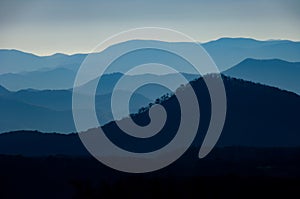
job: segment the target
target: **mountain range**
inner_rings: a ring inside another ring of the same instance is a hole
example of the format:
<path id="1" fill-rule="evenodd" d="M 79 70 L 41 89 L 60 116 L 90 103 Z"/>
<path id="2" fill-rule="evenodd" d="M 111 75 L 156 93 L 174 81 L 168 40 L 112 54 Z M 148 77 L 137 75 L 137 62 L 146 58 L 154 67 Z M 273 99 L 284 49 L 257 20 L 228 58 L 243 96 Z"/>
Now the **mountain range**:
<path id="1" fill-rule="evenodd" d="M 73 122 L 72 109 L 72 90 L 41 90 L 43 91 L 29 89 L 12 92 L 0 86 L 0 132 L 15 130 L 39 130 L 47 132 L 75 132 L 75 127 Z M 111 97 L 111 93 L 96 96 L 96 109 L 99 119 L 100 124 L 104 124 L 114 119 L 113 118 L 110 107 Z M 146 106 L 153 101 L 138 93 L 133 93 L 130 103 L 130 110 L 133 112 L 137 112 L 140 107 Z M 83 106 L 78 108 L 85 113 L 88 109 L 83 102 Z M 120 96 L 128 95 L 128 92 L 119 90 Z M 124 110 L 118 110 L 118 114 L 125 116 Z M 85 95 L 78 95 L 84 99 Z"/>
<path id="2" fill-rule="evenodd" d="M 16 50 L 6 50 L 2 49 L 0 52 L 0 63 L 1 67 L 0 74 L 9 73 L 17 73 L 33 71 L 37 71 L 50 70 L 56 68 L 62 68 L 75 69 L 74 65 L 75 66 L 79 66 L 86 56 L 85 54 L 67 55 L 58 53 L 50 56 L 38 56 L 33 54 L 20 51 Z"/>
<path id="3" fill-rule="evenodd" d="M 0 85 L 0 105 L 1 109 L 0 118 L 0 132 L 25 129 L 36 129 L 48 132 L 54 131 L 61 132 L 71 132 L 76 130 L 72 121 L 72 89 L 60 90 L 47 90 L 25 89 L 17 91 L 11 91 Z M 124 75 L 120 73 L 113 73 L 102 76 L 100 80 L 96 79 L 82 86 L 79 95 L 83 102 L 80 109 L 86 113 L 87 107 L 84 99 L 92 93 L 86 92 L 95 81 L 99 81 L 95 96 L 96 108 L 99 118 L 100 123 L 104 124 L 114 119 L 110 108 L 112 93 L 116 92 L 122 96 L 120 100 L 126 96 L 130 95 L 131 91 L 125 90 L 115 90 L 114 88 L 119 79 L 123 77 L 125 88 L 127 88 L 131 85 L 147 80 L 156 81 L 159 83 L 171 83 L 175 88 L 180 86 L 183 82 L 178 81 L 174 82 L 175 74 L 157 75 L 150 74 L 138 75 Z M 167 93 L 172 93 L 173 91 L 158 84 L 149 84 L 135 90 L 131 97 L 129 107 L 130 113 L 136 113 L 141 107 L 145 107 L 156 99 Z M 125 107 L 122 109 L 118 109 L 117 117 L 127 117 Z M 182 74 L 190 81 L 198 77 L 197 75 L 187 74 Z"/>
<path id="4" fill-rule="evenodd" d="M 287 40 L 274 40 L 260 41 L 249 38 L 222 38 L 217 40 L 206 43 L 202 45 L 212 58 L 221 71 L 224 71 L 239 63 L 248 58 L 257 59 L 279 59 L 290 62 L 299 62 L 300 46 L 300 42 L 296 42 Z"/>
<path id="5" fill-rule="evenodd" d="M 290 92 L 271 87 L 224 76 L 222 76 L 227 92 L 227 115 L 223 131 L 217 145 L 219 147 L 235 146 L 250 147 L 300 147 L 300 129 L 298 123 L 298 116 L 300 109 L 300 96 Z M 18 154 L 39 156 L 44 155 L 53 155 L 57 154 L 66 155 L 85 155 L 86 151 L 80 142 L 77 134 L 64 135 L 60 134 L 47 134 L 35 132 L 22 131 L 24 132 L 16 132 L 0 134 L 0 154 Z M 118 146 L 126 148 L 131 151 L 152 151 L 157 147 L 169 142 L 178 127 L 178 122 L 180 111 L 175 95 L 160 103 L 165 109 L 168 115 L 165 127 L 159 133 L 152 137 L 147 139 L 134 138 L 121 132 L 116 126 L 115 122 L 110 122 L 103 126 L 104 131 L 111 141 L 118 144 Z M 195 147 L 200 147 L 210 121 L 210 103 L 208 91 L 202 78 L 191 82 L 191 84 L 195 91 L 199 102 L 201 113 L 201 118 L 198 133 L 192 145 Z M 137 114 L 131 116 L 138 124 L 146 125 L 149 122 L 148 111 Z M 25 118 L 18 118 L 19 121 Z M 51 124 L 54 128 L 56 124 Z M 213 76 L 209 78 L 217 78 Z M 53 121 L 52 117 L 49 121 Z M 185 88 L 181 91 L 184 92 Z M 39 122 L 33 121 L 38 124 Z"/>
<path id="6" fill-rule="evenodd" d="M 46 132 L 59 132 L 66 133 L 75 131 L 72 115 L 72 89 L 77 70 L 81 63 L 87 55 L 83 54 L 68 55 L 60 54 L 49 56 L 39 56 L 14 50 L 0 50 L 0 106 L 1 110 L 0 117 L 0 132 L 4 132 L 16 130 L 40 130 Z M 206 43 L 202 45 L 209 53 L 226 76 L 233 77 L 275 87 L 300 94 L 299 80 L 300 72 L 299 42 L 280 40 L 260 41 L 243 38 L 224 38 Z M 166 62 L 170 59 L 176 69 L 189 81 L 201 77 L 189 70 L 185 62 L 174 59 L 168 54 L 161 56 L 155 51 L 148 52 L 147 49 L 139 52 L 142 58 L 137 60 L 133 59 L 124 60 L 117 63 L 99 79 L 94 79 L 81 86 L 79 96 L 84 97 L 91 94 L 87 90 L 92 87 L 95 81 L 99 81 L 96 91 L 96 109 L 101 125 L 106 124 L 114 119 L 110 109 L 111 96 L 118 81 L 123 78 L 123 88 L 128 88 L 135 84 L 141 85 L 145 81 L 159 82 L 156 84 L 145 85 L 135 91 L 129 105 L 130 113 L 137 113 L 141 107 L 146 107 L 156 99 L 167 93 L 175 92 L 158 84 L 171 84 L 175 89 L 185 82 L 174 80 L 176 74 L 145 74 L 125 75 L 121 73 L 129 69 L 130 65 L 145 61 L 142 56 L 150 53 L 159 61 Z M 113 45 L 96 54 L 104 59 L 112 56 L 120 50 L 154 43 L 160 46 L 173 45 L 181 50 L 188 49 L 191 43 L 183 42 L 170 42 L 134 40 Z M 130 90 L 116 90 L 123 96 L 119 100 L 128 95 Z M 124 110 L 119 110 L 120 118 L 128 116 Z M 87 112 L 86 107 L 82 106 L 80 111 Z"/>
<path id="7" fill-rule="evenodd" d="M 86 58 L 87 54 L 76 54 L 72 55 L 56 54 L 49 56 L 39 56 L 15 50 L 0 50 L 0 85 L 1 85 L 13 91 L 30 88 L 35 89 L 68 89 L 72 87 L 78 69 L 83 60 Z M 215 41 L 204 43 L 202 45 L 212 58 L 221 71 L 225 71 L 238 64 L 247 58 L 258 59 L 280 59 L 289 62 L 300 62 L 300 42 L 296 42 L 285 40 L 276 40 L 262 41 L 246 38 L 222 38 Z M 139 63 L 145 61 L 145 55 L 151 53 L 151 57 L 157 59 L 157 63 L 167 63 L 172 65 L 178 72 L 191 74 L 195 72 L 187 63 L 176 59 L 169 54 L 160 55 L 162 53 L 153 50 L 149 53 L 149 48 L 138 52 L 139 57 L 142 57 L 141 60 L 131 59 L 130 57 L 115 64 L 107 73 L 114 73 L 119 72 L 123 73 L 135 62 Z M 115 55 L 123 49 L 129 49 L 138 47 L 142 47 L 146 44 L 153 44 L 164 47 L 172 46 L 184 51 L 189 51 L 191 43 L 185 42 L 170 42 L 139 40 L 133 40 L 117 44 L 111 46 L 101 52 L 96 53 L 98 57 L 104 60 Z M 193 56 L 197 56 L 196 52 L 188 52 Z M 136 54 L 131 56 L 137 56 Z"/>
<path id="8" fill-rule="evenodd" d="M 14 92 L 9 90 L 4 87 L 0 86 L 0 104 L 1 108 L 0 119 L 0 132 L 4 132 L 16 130 L 40 130 L 46 132 L 74 132 L 75 128 L 72 119 L 72 90 L 44 90 L 26 89 Z M 299 62 L 293 63 L 275 59 L 273 60 L 262 60 L 246 59 L 239 64 L 224 72 L 226 75 L 280 88 L 285 90 L 289 90 L 299 94 L 299 81 L 300 71 Z M 113 118 L 110 107 L 111 97 L 114 87 L 123 74 L 119 73 L 111 73 L 102 77 L 96 91 L 96 108 L 101 125 L 113 120 Z M 130 102 L 130 113 L 136 113 L 141 107 L 145 107 L 156 99 L 167 93 L 174 92 L 162 86 L 154 84 L 150 84 L 142 87 L 135 91 Z M 138 83 L 144 80 L 150 80 L 167 83 L 172 83 L 174 80 L 174 74 L 159 75 L 149 74 L 140 75 L 125 76 L 126 83 L 128 87 L 133 83 Z M 90 94 L 85 92 L 93 82 L 89 82 L 82 86 L 80 95 L 84 96 Z M 189 74 L 182 74 L 190 81 L 198 77 L 197 75 Z M 127 96 L 129 91 L 123 90 L 119 90 L 122 96 Z M 119 110 L 118 115 L 127 116 L 125 110 Z M 182 82 L 174 82 L 173 85 L 179 87 Z M 81 111 L 86 111 L 84 106 Z M 93 81 L 99 81 L 96 79 Z"/>

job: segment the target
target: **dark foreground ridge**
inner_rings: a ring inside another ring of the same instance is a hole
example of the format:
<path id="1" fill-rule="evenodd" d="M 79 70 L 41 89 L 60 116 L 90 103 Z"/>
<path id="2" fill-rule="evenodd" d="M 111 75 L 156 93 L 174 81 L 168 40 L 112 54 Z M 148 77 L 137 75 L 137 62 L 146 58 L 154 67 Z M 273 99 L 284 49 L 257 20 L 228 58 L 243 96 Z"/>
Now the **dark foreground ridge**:
<path id="1" fill-rule="evenodd" d="M 225 124 L 220 138 L 217 144 L 218 147 L 238 146 L 247 147 L 300 147 L 300 128 L 299 124 L 300 100 L 300 96 L 291 92 L 284 91 L 279 89 L 223 76 L 227 97 L 227 112 Z M 67 135 L 55 133 L 41 133 L 37 131 L 18 131 L 14 132 L 0 134 L 0 154 L 4 154 L 32 156 L 63 155 L 80 156 L 88 154 L 85 149 L 76 133 L 72 133 Z M 177 130 L 180 119 L 180 110 L 175 95 L 164 101 L 159 101 L 160 104 L 164 106 L 168 114 L 167 121 L 161 132 L 149 139 L 136 139 L 124 133 L 116 126 L 115 122 L 111 122 L 103 127 L 106 134 L 115 144 L 128 150 L 142 152 L 154 150 L 168 143 L 173 137 Z M 202 78 L 191 82 L 197 95 L 200 107 L 201 115 L 197 137 L 192 145 L 199 148 L 207 130 L 210 120 L 210 98 L 204 82 Z M 143 112 L 132 116 L 135 121 L 141 125 L 149 124 L 148 109 Z M 210 78 L 219 78 L 219 76 L 212 76 Z M 180 88 L 184 93 L 184 87 Z"/>

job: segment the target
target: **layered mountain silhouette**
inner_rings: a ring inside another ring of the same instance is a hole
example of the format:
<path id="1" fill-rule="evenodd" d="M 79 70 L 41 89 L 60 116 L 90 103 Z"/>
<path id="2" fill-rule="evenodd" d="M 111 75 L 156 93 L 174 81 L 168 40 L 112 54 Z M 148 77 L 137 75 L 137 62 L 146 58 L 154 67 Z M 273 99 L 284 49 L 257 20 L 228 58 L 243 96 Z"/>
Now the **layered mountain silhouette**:
<path id="1" fill-rule="evenodd" d="M 85 54 L 67 55 L 58 53 L 50 56 L 38 56 L 30 53 L 26 53 L 21 51 L 15 50 L 0 50 L 0 63 L 1 67 L 0 74 L 9 73 L 16 73 L 34 71 L 45 70 L 49 70 L 60 67 L 71 69 L 75 69 L 77 70 L 75 66 L 79 66 L 86 56 Z"/>
<path id="2" fill-rule="evenodd" d="M 0 75 L 0 84 L 6 88 L 12 91 L 16 91 L 24 89 L 49 90 L 54 90 L 69 89 L 73 87 L 74 81 L 76 76 L 76 72 L 65 68 L 55 68 L 57 69 L 50 70 L 30 72 L 26 72 L 15 74 L 11 73 Z M 134 81 L 139 82 L 146 80 L 157 81 L 163 83 L 174 81 L 175 74 L 165 74 L 161 75 L 149 74 L 139 74 L 135 75 L 126 75 L 125 79 L 129 84 Z M 119 73 L 114 73 L 106 74 L 102 76 L 103 86 L 101 94 L 106 94 L 112 92 L 112 88 L 123 75 L 124 74 L 117 72 Z M 199 77 L 200 75 L 183 73 L 183 74 L 189 82 L 194 79 Z M 98 78 L 89 82 L 82 87 L 88 88 L 93 83 L 98 80 Z M 178 86 L 179 86 L 181 82 L 173 82 Z M 163 91 L 166 92 L 166 90 Z M 154 96 L 157 97 L 157 95 Z"/>
<path id="3" fill-rule="evenodd" d="M 0 84 L 4 86 L 10 90 L 15 91 L 23 89 L 29 89 L 27 88 L 43 90 L 48 89 L 56 90 L 61 89 L 67 89 L 72 88 L 76 76 L 76 72 L 69 69 L 63 68 L 55 68 L 57 69 L 38 71 L 29 72 L 15 73 L 8 73 L 0 75 Z"/>
<path id="4" fill-rule="evenodd" d="M 1 108 L 0 117 L 0 132 L 16 130 L 38 130 L 48 132 L 75 132 L 75 127 L 73 122 L 72 109 L 72 91 L 68 90 L 44 90 L 42 91 L 29 89 L 16 92 L 11 92 L 3 87 L 0 87 L 0 110 Z M 96 101 L 96 108 L 99 118 L 100 124 L 105 124 L 113 119 L 110 107 L 111 97 L 111 93 L 100 95 L 95 95 Z M 130 105 L 130 110 L 133 112 L 137 112 L 140 107 L 149 105 L 148 104 L 153 101 L 138 93 L 133 93 Z M 128 95 L 128 91 L 117 91 L 122 96 Z M 78 108 L 85 113 L 87 110 L 83 102 L 83 106 Z M 118 110 L 121 115 L 123 110 Z M 80 96 L 84 99 L 84 94 Z M 126 116 L 123 112 L 124 117 Z"/>
<path id="5" fill-rule="evenodd" d="M 76 54 L 72 55 L 56 54 L 49 56 L 39 56 L 15 50 L 0 50 L 0 84 L 11 90 L 18 90 L 27 88 L 40 89 L 64 89 L 72 87 L 76 72 L 83 61 L 88 54 Z M 209 53 L 221 71 L 226 70 L 235 65 L 248 58 L 261 59 L 279 59 L 291 62 L 300 62 L 299 53 L 300 55 L 300 43 L 291 41 L 283 40 L 259 41 L 253 39 L 243 38 L 223 38 L 218 40 L 209 42 L 203 44 L 204 49 Z M 161 51 L 145 49 L 131 55 L 135 57 L 142 57 L 138 60 L 129 58 L 125 60 L 120 60 L 121 67 L 117 63 L 108 70 L 107 73 L 113 73 L 118 72 L 125 73 L 133 63 L 146 61 L 145 55 L 151 54 L 151 58 L 157 59 L 157 63 L 166 63 L 170 64 L 178 71 L 182 73 L 195 73 L 188 63 L 177 59 L 173 55 L 166 53 L 162 54 Z M 169 42 L 140 40 L 134 40 L 116 44 L 111 46 L 101 52 L 93 54 L 98 56 L 100 60 L 104 60 L 117 54 L 123 49 L 130 49 L 144 46 L 147 44 L 154 44 L 159 47 L 169 47 L 171 46 L 184 51 L 189 51 L 191 43 L 185 42 Z M 188 52 L 193 56 L 197 56 L 197 52 Z M 63 76 L 65 81 L 59 80 Z M 104 64 L 98 63 L 100 67 Z M 56 77 L 57 82 L 53 82 Z"/>
<path id="6" fill-rule="evenodd" d="M 299 62 L 300 46 L 300 42 L 295 42 L 287 40 L 275 40 L 259 41 L 254 39 L 248 38 L 222 38 L 215 41 L 208 42 L 203 44 L 203 46 L 213 59 L 221 71 L 227 70 L 233 66 L 248 58 L 257 59 L 279 59 L 284 60 L 290 62 Z"/>
<path id="7" fill-rule="evenodd" d="M 228 139 L 221 137 L 219 146 L 230 146 L 234 145 L 251 146 L 298 146 L 297 139 L 299 128 L 295 125 L 299 108 L 299 96 L 281 89 L 287 90 L 299 94 L 300 58 L 300 43 L 284 40 L 259 41 L 245 38 L 223 38 L 218 40 L 205 43 L 203 45 L 223 73 L 229 76 L 251 81 L 259 84 L 252 83 L 237 79 L 224 77 L 228 100 L 228 114 L 223 135 L 229 134 Z M 39 56 L 15 50 L 0 50 L 0 132 L 5 132 L 17 130 L 36 130 L 47 132 L 69 133 L 75 131 L 72 115 L 72 88 L 76 73 L 80 65 L 87 55 L 83 54 L 68 55 L 60 54 L 55 54 L 51 56 Z M 122 134 L 114 123 L 110 108 L 111 96 L 115 85 L 123 75 L 132 65 L 145 62 L 150 57 L 144 56 L 149 54 L 161 63 L 171 63 L 173 67 L 184 75 L 188 81 L 192 82 L 200 100 L 201 110 L 201 121 L 198 140 L 195 145 L 199 146 L 209 122 L 210 104 L 208 92 L 201 78 L 196 81 L 191 81 L 200 76 L 195 74 L 188 63 L 174 58 L 171 54 L 166 53 L 162 55 L 158 51 L 147 49 L 130 54 L 128 59 L 123 58 L 114 64 L 100 80 L 96 93 L 96 109 L 100 122 L 109 133 L 110 139 L 124 147 L 133 146 L 130 150 L 142 151 L 153 150 L 166 143 L 174 136 L 169 132 L 176 132 L 180 112 L 174 96 L 164 101 L 159 100 L 169 113 L 167 124 L 161 133 L 149 141 L 143 141 L 137 144 L 137 140 Z M 144 125 L 149 122 L 147 106 L 161 96 L 175 91 L 155 84 L 144 86 L 137 90 L 132 96 L 129 107 L 131 113 L 136 113 L 144 106 L 143 112 L 132 116 L 137 123 Z M 101 52 L 93 54 L 106 59 L 116 54 L 122 49 L 129 49 L 147 44 L 154 44 L 164 47 L 173 46 L 182 50 L 189 49 L 190 42 L 170 42 L 134 40 L 113 45 Z M 139 83 L 145 80 L 149 80 L 173 84 L 177 87 L 183 82 L 174 82 L 174 74 L 157 75 L 153 74 L 138 74 L 136 75 L 125 75 L 124 79 L 130 80 L 125 86 L 129 87 L 133 83 Z M 90 94 L 87 91 L 99 79 L 95 79 L 81 86 L 79 95 L 83 97 Z M 122 96 L 128 95 L 128 90 L 118 90 Z M 155 147 L 149 145 L 151 141 L 156 143 Z M 137 55 L 142 59 L 131 59 Z M 84 105 L 81 111 L 86 112 Z M 190 52 L 194 56 L 198 56 L 194 52 Z M 282 136 L 283 131 L 288 136 Z M 275 139 L 267 140 L 270 136 Z M 121 115 L 125 110 L 120 110 Z"/>
<path id="8" fill-rule="evenodd" d="M 0 113 L 0 117 L 3 118 L 0 122 L 1 123 L 0 132 L 15 130 L 30 129 L 35 130 L 35 129 L 47 132 L 55 131 L 60 132 L 71 132 L 76 131 L 72 122 L 72 89 L 60 90 L 45 90 L 27 89 L 16 91 L 10 91 L 1 85 L 0 90 L 0 105 L 6 112 Z M 140 85 L 144 80 L 148 81 L 159 82 L 156 84 L 148 84 L 135 90 L 130 100 L 129 109 L 130 113 L 136 113 L 142 107 L 146 106 L 164 94 L 174 92 L 163 86 L 159 85 L 159 83 L 172 84 L 174 88 L 185 82 L 178 81 L 174 81 L 176 74 L 155 75 L 154 74 L 134 75 L 124 75 L 120 73 L 113 73 L 102 76 L 100 80 L 96 79 L 82 85 L 80 89 L 75 90 L 81 92 L 77 95 L 82 99 L 82 107 L 78 107 L 84 112 L 87 112 L 85 98 L 94 94 L 87 92 L 93 84 L 98 82 L 98 86 L 95 94 L 96 104 L 96 109 L 99 116 L 100 124 L 104 124 L 114 119 L 111 110 L 111 98 L 114 91 L 122 96 L 117 100 L 123 100 L 125 96 L 130 96 L 131 91 L 123 90 L 115 88 L 118 81 L 123 77 L 123 88 L 127 89 L 132 85 L 136 84 Z M 118 119 L 127 116 L 126 107 L 117 109 Z M 191 80 L 196 79 L 199 75 L 183 74 L 187 80 Z M 49 84 L 56 78 L 50 75 L 48 78 L 46 74 L 44 78 L 49 80 Z M 65 80 L 62 76 L 61 81 Z M 16 123 L 16 120 L 21 122 Z M 41 72 L 35 72 L 38 74 Z M 50 125 L 49 121 L 52 121 Z"/>
<path id="9" fill-rule="evenodd" d="M 240 63 L 235 66 L 223 72 L 223 74 L 233 77 L 240 78 L 246 80 L 263 84 L 269 85 L 294 92 L 300 95 L 300 62 L 288 62 L 276 59 L 268 60 L 264 60 L 246 59 Z"/>
<path id="10" fill-rule="evenodd" d="M 220 138 L 217 144 L 218 147 L 235 146 L 252 147 L 300 147 L 300 128 L 298 124 L 298 116 L 300 109 L 300 96 L 293 93 L 275 88 L 228 77 L 222 76 L 227 92 L 227 115 L 224 128 Z M 66 155 L 81 155 L 86 154 L 77 134 L 64 135 L 58 134 L 49 134 L 34 132 L 23 131 L 19 132 L 4 133 L 0 135 L 0 154 L 20 154 L 32 156 L 49 155 L 59 154 Z M 115 122 L 111 122 L 103 126 L 104 131 L 111 141 L 122 148 L 131 151 L 140 152 L 153 151 L 169 142 L 173 137 L 177 130 L 180 118 L 180 109 L 176 98 L 174 95 L 160 104 L 165 107 L 168 115 L 166 123 L 163 129 L 156 135 L 148 139 L 141 139 L 129 136 L 123 132 L 117 127 Z M 201 117 L 197 136 L 193 144 L 194 147 L 200 147 L 210 121 L 210 100 L 208 91 L 202 78 L 191 82 L 192 87 L 194 88 L 200 105 Z M 145 125 L 149 122 L 148 109 L 146 111 L 131 116 L 139 125 Z M 210 75 L 205 78 L 221 78 L 217 75 Z M 33 111 L 40 111 L 37 108 L 29 107 Z M 25 118 L 17 118 L 17 122 Z M 180 92 L 185 92 L 183 87 Z M 5 111 L 8 115 L 10 111 Z M 22 104 L 17 105 L 22 107 Z M 36 123 L 40 122 L 32 121 Z"/>
<path id="11" fill-rule="evenodd" d="M 159 97 L 166 93 L 175 91 L 176 88 L 185 83 L 176 77 L 179 75 L 175 73 L 159 75 L 153 74 L 145 74 L 129 75 L 125 75 L 121 73 L 112 73 L 103 75 L 99 82 L 99 78 L 92 80 L 81 86 L 78 91 L 82 93 L 87 93 L 98 81 L 97 94 L 101 95 L 105 94 L 112 93 L 115 88 L 114 88 L 120 79 L 122 78 L 122 90 L 126 91 L 128 88 L 132 88 L 133 85 L 138 85 L 144 89 L 138 90 L 136 91 L 143 95 L 152 100 L 154 100 Z M 181 75 L 185 77 L 186 81 L 191 81 L 195 79 L 199 78 L 200 75 L 196 74 L 192 74 L 182 73 Z M 170 90 L 162 85 L 171 85 L 175 88 L 174 90 Z M 154 82 L 152 83 L 148 83 L 143 86 L 144 82 Z"/>

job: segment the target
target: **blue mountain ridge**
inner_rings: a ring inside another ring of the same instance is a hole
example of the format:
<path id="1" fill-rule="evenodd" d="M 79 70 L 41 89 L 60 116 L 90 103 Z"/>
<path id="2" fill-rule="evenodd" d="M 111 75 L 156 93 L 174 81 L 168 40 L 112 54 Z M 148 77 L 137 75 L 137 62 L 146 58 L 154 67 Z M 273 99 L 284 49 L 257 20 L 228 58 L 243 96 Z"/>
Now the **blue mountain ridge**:
<path id="1" fill-rule="evenodd" d="M 223 71 L 247 58 L 262 59 L 272 59 L 276 58 L 292 62 L 300 61 L 299 55 L 300 53 L 300 42 L 296 42 L 287 40 L 274 40 L 260 41 L 248 38 L 222 38 L 217 40 L 204 43 L 202 45 L 216 63 L 220 71 Z M 1 67 L 0 74 L 9 73 L 18 73 L 26 71 L 32 71 L 41 70 L 44 68 L 52 69 L 62 67 L 76 71 L 84 59 L 86 58 L 87 54 L 76 54 L 72 55 L 56 54 L 49 56 L 38 56 L 16 50 L 8 50 L 2 49 L 0 52 L 0 65 Z M 149 43 L 154 43 L 159 46 L 168 46 L 173 45 L 177 48 L 184 50 L 188 50 L 191 43 L 185 42 L 169 42 L 142 40 L 133 40 L 115 44 L 100 52 L 96 54 L 101 54 L 101 57 L 109 57 L 118 53 L 122 49 L 129 49 Z M 175 68 L 182 72 L 190 73 L 192 71 L 184 71 L 188 69 L 181 67 Z M 125 72 L 123 71 L 108 71 L 111 72 Z M 189 52 L 192 54 L 195 52 Z"/>
<path id="2" fill-rule="evenodd" d="M 265 60 L 260 60 L 252 59 L 248 58 L 243 61 L 242 62 L 223 72 L 225 75 L 242 79 L 254 82 L 268 85 L 291 91 L 300 94 L 300 62 L 288 62 L 281 60 L 277 59 Z"/>

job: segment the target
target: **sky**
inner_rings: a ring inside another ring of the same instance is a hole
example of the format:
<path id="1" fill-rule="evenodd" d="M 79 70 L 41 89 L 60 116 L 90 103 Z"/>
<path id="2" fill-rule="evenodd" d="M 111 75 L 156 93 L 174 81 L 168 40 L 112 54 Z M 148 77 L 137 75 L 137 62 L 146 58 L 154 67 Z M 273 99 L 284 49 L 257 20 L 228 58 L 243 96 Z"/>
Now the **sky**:
<path id="1" fill-rule="evenodd" d="M 48 55 L 56 53 L 74 54 L 91 52 L 95 46 L 109 37 L 119 32 L 138 27 L 159 27 L 175 29 L 188 35 L 200 42 L 205 42 L 223 37 L 248 37 L 260 40 L 281 39 L 300 41 L 300 0 L 180 0 L 76 0 L 0 0 L 0 49 L 16 49 L 40 55 Z"/>

